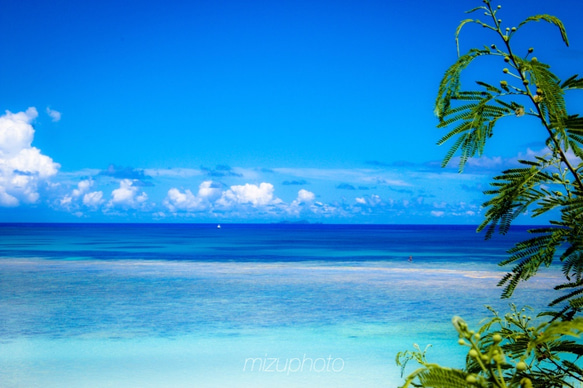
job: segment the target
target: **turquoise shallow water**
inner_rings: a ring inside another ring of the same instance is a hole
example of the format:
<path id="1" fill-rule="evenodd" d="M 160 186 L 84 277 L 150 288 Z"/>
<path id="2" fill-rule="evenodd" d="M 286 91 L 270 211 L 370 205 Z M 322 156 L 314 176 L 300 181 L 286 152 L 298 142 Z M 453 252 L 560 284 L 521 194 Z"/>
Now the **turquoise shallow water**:
<path id="1" fill-rule="evenodd" d="M 396 386 L 401 380 L 393 358 L 398 351 L 411 348 L 413 343 L 434 345 L 429 356 L 461 363 L 463 355 L 450 322 L 452 315 L 461 315 L 473 324 L 487 314 L 482 306 L 487 303 L 504 309 L 509 301 L 500 301 L 495 283 L 503 273 L 495 264 L 515 236 L 486 245 L 470 228 L 428 228 L 293 226 L 236 226 L 218 231 L 211 226 L 10 226 L 4 226 L 0 248 L 0 367 L 1 387 L 227 387 L 337 387 Z M 539 308 L 549 299 L 549 285 L 554 283 L 558 272 L 552 269 L 521 288 L 515 297 Z M 406 261 L 410 252 L 414 262 Z"/>

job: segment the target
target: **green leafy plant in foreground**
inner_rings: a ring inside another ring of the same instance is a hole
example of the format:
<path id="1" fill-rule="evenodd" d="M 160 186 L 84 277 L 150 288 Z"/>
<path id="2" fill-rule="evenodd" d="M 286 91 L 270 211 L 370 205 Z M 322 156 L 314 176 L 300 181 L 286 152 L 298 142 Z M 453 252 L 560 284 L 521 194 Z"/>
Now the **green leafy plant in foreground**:
<path id="1" fill-rule="evenodd" d="M 502 318 L 492 310 L 495 316 L 476 332 L 471 331 L 460 317 L 452 320 L 460 336 L 460 342 L 469 347 L 464 369 L 447 368 L 429 362 L 425 356 L 428 349 L 402 352 L 397 355 L 397 362 L 403 369 L 412 359 L 422 366 L 406 378 L 404 387 L 573 387 L 583 382 L 583 370 L 576 364 L 583 353 L 583 346 L 575 341 L 583 329 L 583 319 L 577 316 L 583 307 L 583 117 L 567 113 L 565 94 L 572 90 L 583 89 L 583 79 L 575 75 L 562 81 L 543 63 L 533 56 L 534 48 L 525 49 L 523 56 L 517 55 L 511 43 L 515 34 L 527 23 L 545 21 L 557 27 L 564 43 L 568 45 L 566 30 L 558 18 L 548 15 L 530 16 L 516 27 L 504 28 L 498 16 L 501 6 L 493 7 L 489 0 L 484 0 L 482 5 L 467 12 L 484 12 L 487 22 L 476 19 L 464 19 L 457 29 L 458 59 L 446 72 L 439 87 L 435 110 L 441 128 L 450 128 L 449 132 L 439 140 L 438 144 L 453 142 L 443 161 L 445 167 L 458 155 L 460 173 L 470 158 L 481 155 L 499 120 L 510 118 L 521 120 L 528 116 L 538 121 L 547 149 L 545 154 L 536 156 L 531 160 L 520 160 L 517 167 L 506 170 L 494 178 L 491 189 L 484 193 L 490 197 L 483 205 L 486 209 L 485 218 L 478 231 L 485 230 L 488 239 L 496 232 L 505 234 L 518 216 L 527 212 L 534 217 L 545 214 L 554 218 L 547 226 L 529 230 L 532 237 L 515 245 L 509 252 L 510 256 L 501 265 L 513 264 L 513 268 L 497 284 L 503 287 L 502 298 L 510 297 L 520 282 L 534 276 L 542 266 L 549 266 L 557 259 L 561 264 L 565 280 L 554 288 L 564 293 L 549 303 L 555 311 L 539 314 L 545 320 L 535 326 L 530 318 L 516 309 Z M 488 56 L 500 59 L 501 80 L 496 84 L 477 81 L 473 90 L 462 89 L 461 75 L 474 60 Z M 480 49 L 474 48 L 459 56 L 459 34 L 467 24 L 476 24 L 492 31 L 498 41 Z"/>
<path id="2" fill-rule="evenodd" d="M 459 334 L 459 344 L 468 348 L 465 370 L 446 368 L 428 361 L 426 357 L 427 348 L 422 352 L 417 345 L 415 351 L 398 352 L 396 361 L 403 371 L 409 361 L 414 360 L 422 366 L 408 376 L 403 387 L 562 387 L 574 387 L 574 381 L 583 382 L 583 371 L 575 364 L 583 354 L 583 346 L 569 338 L 578 338 L 583 332 L 583 318 L 575 318 L 570 321 L 555 321 L 536 324 L 525 307 L 519 311 L 513 304 L 511 312 L 502 317 L 490 308 L 494 316 L 477 331 L 472 331 L 461 317 L 453 317 L 452 322 Z"/>

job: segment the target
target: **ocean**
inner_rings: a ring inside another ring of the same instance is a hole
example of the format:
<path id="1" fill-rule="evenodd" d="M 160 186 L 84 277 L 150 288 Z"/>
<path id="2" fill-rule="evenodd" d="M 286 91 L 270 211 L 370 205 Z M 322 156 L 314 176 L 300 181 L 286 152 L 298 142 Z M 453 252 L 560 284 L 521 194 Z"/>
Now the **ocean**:
<path id="1" fill-rule="evenodd" d="M 490 305 L 505 312 L 511 302 L 540 309 L 555 295 L 551 289 L 558 281 L 560 270 L 552 267 L 520 286 L 512 300 L 501 300 L 497 281 L 508 269 L 497 266 L 514 243 L 527 237 L 526 227 L 514 227 L 509 234 L 485 241 L 473 226 L 259 224 L 165 224 L 0 224 L 0 387 L 395 387 L 403 383 L 394 357 L 400 351 L 431 345 L 427 358 L 453 366 L 463 366 L 465 349 L 457 345 L 457 335 L 451 324 L 452 315 L 460 315 L 474 327 L 490 313 L 483 306 Z"/>

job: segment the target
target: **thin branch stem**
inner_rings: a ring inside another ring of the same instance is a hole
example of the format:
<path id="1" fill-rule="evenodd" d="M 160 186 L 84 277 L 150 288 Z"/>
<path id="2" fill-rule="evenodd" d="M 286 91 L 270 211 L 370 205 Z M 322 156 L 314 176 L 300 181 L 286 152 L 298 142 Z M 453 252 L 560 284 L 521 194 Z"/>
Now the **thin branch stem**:
<path id="1" fill-rule="evenodd" d="M 579 377 L 573 374 L 567 369 L 566 369 L 559 364 L 554 360 L 551 358 L 549 358 L 550 362 L 555 365 L 556 369 L 557 368 L 564 373 L 575 379 L 575 380 L 582 381 L 581 377 Z M 565 381 L 562 382 L 570 387 L 574 388 L 574 386 L 569 384 Z"/>

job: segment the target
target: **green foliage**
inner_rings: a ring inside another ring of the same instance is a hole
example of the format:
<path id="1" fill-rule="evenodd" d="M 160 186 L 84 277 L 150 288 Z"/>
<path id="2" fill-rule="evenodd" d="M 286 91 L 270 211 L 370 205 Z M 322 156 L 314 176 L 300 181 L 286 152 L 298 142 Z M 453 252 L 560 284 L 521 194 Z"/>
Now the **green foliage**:
<path id="1" fill-rule="evenodd" d="M 498 285 L 504 286 L 503 297 L 510 297 L 518 284 L 536 274 L 541 266 L 549 266 L 556 258 L 563 263 L 563 270 L 568 281 L 560 285 L 559 289 L 580 288 L 583 284 L 571 282 L 569 278 L 581 279 L 583 267 L 581 227 L 583 219 L 583 117 L 568 114 L 565 99 L 566 91 L 583 89 L 583 79 L 575 75 L 562 82 L 550 69 L 548 65 L 531 56 L 535 49 L 529 49 L 525 56 L 516 55 L 511 44 L 513 35 L 526 23 L 544 21 L 557 27 L 564 42 L 568 45 L 566 30 L 558 18 L 548 15 L 537 15 L 528 18 L 516 27 L 503 29 L 497 14 L 501 7 L 494 8 L 487 0 L 483 5 L 468 12 L 483 11 L 491 19 L 489 23 L 475 19 L 467 19 L 461 22 L 456 32 L 456 44 L 462 27 L 473 23 L 491 29 L 502 43 L 479 49 L 473 48 L 459 58 L 446 72 L 439 86 L 435 107 L 439 128 L 449 128 L 449 132 L 438 141 L 439 145 L 452 141 L 451 145 L 443 160 L 443 166 L 448 165 L 458 154 L 460 173 L 469 159 L 483 154 L 486 143 L 493 136 L 495 127 L 500 119 L 514 118 L 519 121 L 524 115 L 536 118 L 544 131 L 548 154 L 529 160 L 521 160 L 519 167 L 509 169 L 494 178 L 491 189 L 484 193 L 491 197 L 484 203 L 486 217 L 477 230 L 486 230 L 486 238 L 490 238 L 495 232 L 507 233 L 513 221 L 522 214 L 528 213 L 535 217 L 545 214 L 561 216 L 546 228 L 531 230 L 533 237 L 516 245 L 510 252 L 511 256 L 500 265 L 513 264 L 513 268 Z M 500 58 L 503 76 L 498 86 L 478 81 L 472 89 L 462 89 L 461 75 L 474 61 L 483 56 Z M 561 311 L 577 310 L 583 301 L 561 307 Z M 553 305 L 563 302 L 569 303 L 569 297 L 556 300 Z M 578 297 L 579 293 L 575 292 L 571 297 Z"/>
<path id="2" fill-rule="evenodd" d="M 528 17 L 525 21 L 521 22 L 518 27 L 519 28 L 528 23 L 533 21 L 537 22 L 543 20 L 555 25 L 559 28 L 562 39 L 568 47 L 569 43 L 565 28 L 561 21 L 557 18 L 553 16 L 549 15 L 536 15 L 534 16 Z"/>
<path id="3" fill-rule="evenodd" d="M 527 308 L 519 309 L 512 305 L 511 312 L 502 317 L 489 307 L 494 316 L 485 323 L 477 332 L 470 329 L 463 319 L 455 317 L 451 320 L 459 335 L 459 344 L 468 348 L 464 369 L 445 368 L 427 361 L 427 347 L 422 353 L 417 345 L 415 351 L 400 352 L 397 356 L 397 364 L 404 367 L 409 361 L 413 360 L 420 364 L 420 368 L 408 375 L 402 388 L 411 387 L 443 388 L 450 387 L 481 387 L 485 388 L 504 387 L 573 387 L 577 384 L 583 382 L 583 371 L 575 364 L 583 354 L 583 345 L 574 342 L 572 338 L 579 338 L 583 331 L 583 318 L 576 318 L 572 320 L 537 323 L 528 314 Z"/>
<path id="4" fill-rule="evenodd" d="M 510 256 L 499 265 L 514 265 L 497 285 L 503 286 L 502 297 L 510 297 L 520 282 L 535 276 L 541 267 L 547 267 L 557 261 L 561 263 L 565 281 L 554 288 L 563 294 L 548 304 L 556 310 L 540 313 L 537 321 L 526 315 L 526 309 L 518 310 L 513 304 L 511 313 L 501 317 L 493 310 L 494 316 L 476 332 L 469 330 L 467 324 L 457 316 L 452 321 L 460 336 L 459 344 L 469 347 L 465 367 L 461 369 L 443 367 L 427 360 L 428 347 L 422 352 L 417 344 L 414 351 L 399 352 L 396 361 L 404 373 L 409 361 L 416 361 L 421 366 L 406 377 L 404 387 L 568 387 L 583 386 L 583 369 L 577 363 L 583 355 L 583 344 L 575 341 L 583 332 L 583 319 L 577 316 L 583 309 L 583 117 L 568 113 L 565 98 L 568 91 L 583 89 L 583 79 L 576 75 L 562 81 L 550 70 L 550 66 L 531 56 L 534 50 L 530 48 L 524 56 L 516 55 L 511 44 L 513 36 L 527 23 L 543 21 L 558 27 L 563 42 L 569 46 L 566 29 L 558 18 L 548 15 L 530 16 L 516 27 L 503 29 L 497 14 L 502 6 L 493 8 L 488 0 L 483 0 L 483 5 L 467 12 L 483 11 L 488 18 L 487 22 L 476 19 L 464 19 L 455 32 L 458 59 L 446 72 L 439 86 L 434 111 L 439 120 L 438 128 L 448 128 L 449 132 L 438 141 L 439 145 L 453 141 L 442 162 L 445 167 L 458 155 L 460 173 L 471 157 L 481 156 L 500 119 L 520 119 L 524 116 L 535 118 L 542 128 L 548 152 L 531 160 L 519 160 L 519 166 L 505 170 L 494 178 L 485 203 L 485 218 L 477 230 L 486 232 L 487 239 L 497 232 L 505 235 L 515 219 L 526 212 L 535 217 L 545 214 L 553 218 L 547 226 L 529 230 L 532 237 L 517 244 L 508 252 Z M 477 80 L 471 89 L 462 88 L 461 75 L 474 61 L 485 56 L 500 58 L 503 78 L 497 86 Z M 498 47 L 495 43 L 483 49 L 474 48 L 459 56 L 459 36 L 463 27 L 475 24 L 493 31 L 502 44 Z"/>

